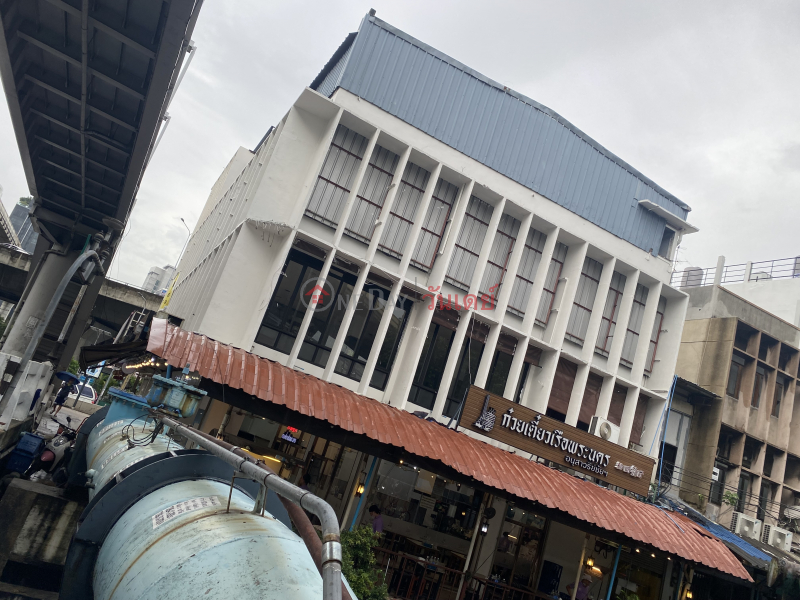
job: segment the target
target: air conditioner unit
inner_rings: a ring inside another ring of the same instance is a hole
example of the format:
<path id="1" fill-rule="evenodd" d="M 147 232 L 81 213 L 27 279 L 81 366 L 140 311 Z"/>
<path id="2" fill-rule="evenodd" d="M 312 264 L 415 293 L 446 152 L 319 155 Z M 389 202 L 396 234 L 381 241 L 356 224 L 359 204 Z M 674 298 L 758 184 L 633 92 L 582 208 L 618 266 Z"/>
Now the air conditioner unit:
<path id="1" fill-rule="evenodd" d="M 791 552 L 793 535 L 790 531 L 773 526 L 768 524 L 764 524 L 761 539 L 762 543 L 768 544 L 787 552 Z"/>
<path id="2" fill-rule="evenodd" d="M 620 427 L 605 419 L 593 415 L 588 432 L 603 439 L 616 444 L 618 442 L 620 431 Z"/>
<path id="3" fill-rule="evenodd" d="M 758 540 L 760 537 L 762 522 L 759 520 L 748 516 L 740 512 L 733 512 L 730 528 L 732 532 L 741 537 L 745 538 Z"/>

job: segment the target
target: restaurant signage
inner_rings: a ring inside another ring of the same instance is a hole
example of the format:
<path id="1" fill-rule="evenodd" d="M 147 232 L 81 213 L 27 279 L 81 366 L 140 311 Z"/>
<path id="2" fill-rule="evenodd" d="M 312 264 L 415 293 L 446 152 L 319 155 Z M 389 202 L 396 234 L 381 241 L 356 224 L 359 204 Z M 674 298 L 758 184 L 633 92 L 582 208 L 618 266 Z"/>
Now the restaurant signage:
<path id="1" fill-rule="evenodd" d="M 647 496 L 655 464 L 653 459 L 546 416 L 477 387 L 471 386 L 458 424 L 462 427 L 542 458 L 568 467 L 629 491 Z"/>

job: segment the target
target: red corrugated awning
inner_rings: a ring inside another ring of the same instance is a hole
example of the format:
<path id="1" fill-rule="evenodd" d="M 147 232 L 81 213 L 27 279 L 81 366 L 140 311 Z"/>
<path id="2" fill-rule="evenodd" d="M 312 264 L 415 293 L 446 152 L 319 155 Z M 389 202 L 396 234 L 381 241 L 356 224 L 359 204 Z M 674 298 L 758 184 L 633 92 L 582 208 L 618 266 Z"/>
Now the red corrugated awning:
<path id="1" fill-rule="evenodd" d="M 167 324 L 166 320 L 154 318 L 147 349 L 176 367 L 188 366 L 205 378 L 241 390 L 249 394 L 343 429 L 404 450 L 409 454 L 438 461 L 487 486 L 568 514 L 602 529 L 615 532 L 663 551 L 749 581 L 751 577 L 741 563 L 720 540 L 679 513 L 667 513 L 656 507 L 549 468 L 435 423 L 420 419 L 409 413 L 239 349 Z"/>

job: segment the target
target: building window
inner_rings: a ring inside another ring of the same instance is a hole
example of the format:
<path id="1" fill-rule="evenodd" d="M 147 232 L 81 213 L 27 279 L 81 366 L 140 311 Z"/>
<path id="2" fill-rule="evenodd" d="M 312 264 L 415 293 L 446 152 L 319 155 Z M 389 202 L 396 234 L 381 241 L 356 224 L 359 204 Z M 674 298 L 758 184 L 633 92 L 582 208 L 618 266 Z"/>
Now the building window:
<path id="1" fill-rule="evenodd" d="M 604 308 L 602 320 L 597 342 L 595 352 L 603 356 L 608 356 L 616 327 L 619 309 L 627 276 L 615 271 L 612 276 L 609 291 Z"/>
<path id="2" fill-rule="evenodd" d="M 750 499 L 747 497 L 750 495 L 751 485 L 751 474 L 743 472 L 740 475 L 737 491 L 738 499 L 736 510 L 738 512 L 744 512 L 745 508 L 747 508 L 750 503 Z"/>
<path id="3" fill-rule="evenodd" d="M 662 330 L 663 321 L 667 303 L 666 298 L 660 297 L 655 319 L 650 338 L 648 350 L 648 354 L 645 365 L 645 373 L 651 373 L 654 367 L 656 360 L 656 356 L 658 344 Z"/>
<path id="4" fill-rule="evenodd" d="M 442 237 L 458 194 L 458 187 L 440 178 L 433 192 L 423 223 L 416 246 L 412 255 L 411 264 L 427 272 L 431 269 L 440 247 Z"/>
<path id="5" fill-rule="evenodd" d="M 621 362 L 628 367 L 632 366 L 634 357 L 638 343 L 645 307 L 648 295 L 648 288 L 640 284 L 637 284 L 628 325 L 621 355 Z"/>
<path id="6" fill-rule="evenodd" d="M 528 303 L 536 274 L 541 260 L 542 252 L 546 239 L 546 235 L 532 228 L 528 231 L 521 259 L 507 307 L 507 311 L 520 317 L 524 316 Z"/>
<path id="7" fill-rule="evenodd" d="M 728 383 L 726 389 L 726 394 L 731 397 L 738 398 L 740 392 L 745 363 L 745 359 L 735 354 L 732 357 L 729 373 Z"/>
<path id="8" fill-rule="evenodd" d="M 603 267 L 601 263 L 586 256 L 579 279 L 574 302 L 567 326 L 565 338 L 582 346 L 585 338 Z"/>
<path id="9" fill-rule="evenodd" d="M 455 331 L 442 324 L 434 323 L 430 325 L 414 377 L 412 386 L 408 401 L 429 410 L 433 408 L 438 390 L 452 343 Z"/>
<path id="10" fill-rule="evenodd" d="M 364 286 L 364 290 L 360 296 L 337 362 L 335 372 L 356 381 L 360 381 L 373 345 L 378 328 L 389 301 L 390 292 L 379 286 L 369 283 Z M 394 303 L 390 325 L 380 351 L 373 375 L 370 382 L 371 387 L 381 390 L 385 388 L 396 354 L 407 318 L 413 304 L 410 299 L 398 298 Z"/>
<path id="11" fill-rule="evenodd" d="M 507 270 L 507 265 L 514 247 L 514 243 L 519 234 L 521 223 L 513 217 L 504 214 L 500 220 L 496 234 L 493 240 L 492 247 L 479 289 L 481 295 L 493 296 L 496 300 Z"/>
<path id="12" fill-rule="evenodd" d="M 558 289 L 561 273 L 568 249 L 567 246 L 559 242 L 554 249 L 553 257 L 549 266 L 535 320 L 535 323 L 545 328 L 549 322 L 556 293 Z"/>
<path id="13" fill-rule="evenodd" d="M 664 230 L 661 241 L 658 254 L 661 257 L 671 260 L 672 255 L 671 250 L 674 238 L 675 238 L 675 231 L 667 226 Z"/>
<path id="14" fill-rule="evenodd" d="M 764 368 L 760 366 L 757 366 L 753 391 L 751 402 L 751 408 L 759 408 L 766 381 L 766 372 Z"/>
<path id="15" fill-rule="evenodd" d="M 412 227 L 418 206 L 424 194 L 430 175 L 428 171 L 412 163 L 408 162 L 404 171 L 401 182 L 385 225 L 378 248 L 382 251 L 396 258 L 401 258 Z"/>
<path id="16" fill-rule="evenodd" d="M 338 224 L 368 143 L 366 138 L 344 127 L 339 124 L 327 154 L 310 199 L 305 214 L 309 217 L 335 228 Z"/>
<path id="17" fill-rule="evenodd" d="M 345 234 L 369 245 L 382 209 L 399 160 L 399 156 L 380 146 L 376 145 L 366 170 L 358 193 L 352 207 L 345 230 Z"/>
<path id="18" fill-rule="evenodd" d="M 486 386 L 486 390 L 498 396 L 504 396 L 505 388 L 513 359 L 513 355 L 503 352 L 499 350 L 495 352 Z"/>
<path id="19" fill-rule="evenodd" d="M 465 291 L 469 291 L 472 276 L 476 268 L 481 249 L 493 211 L 493 207 L 475 196 L 471 196 L 466 211 L 460 232 L 456 241 L 453 255 L 446 276 L 446 281 Z"/>
<path id="20" fill-rule="evenodd" d="M 290 354 L 306 310 L 306 305 L 303 300 L 304 283 L 316 280 L 322 267 L 322 262 L 296 250 L 290 252 L 256 337 L 256 343 L 276 350 L 285 354 Z M 322 302 L 331 302 L 330 297 L 322 296 Z"/>
<path id="21" fill-rule="evenodd" d="M 784 378 L 778 375 L 775 385 L 772 408 L 771 416 L 776 417 L 780 417 L 780 408 L 781 402 L 783 398 L 785 387 Z"/>

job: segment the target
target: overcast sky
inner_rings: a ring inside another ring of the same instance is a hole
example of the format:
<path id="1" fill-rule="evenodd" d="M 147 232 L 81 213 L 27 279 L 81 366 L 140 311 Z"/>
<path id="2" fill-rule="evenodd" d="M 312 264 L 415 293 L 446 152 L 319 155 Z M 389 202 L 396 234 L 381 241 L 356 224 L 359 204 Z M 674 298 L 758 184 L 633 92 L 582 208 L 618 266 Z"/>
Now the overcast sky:
<path id="1" fill-rule="evenodd" d="M 800 253 L 797 234 L 800 208 L 800 2 L 698 1 L 682 2 L 600 1 L 504 2 L 499 0 L 323 2 L 244 0 L 205 0 L 193 37 L 199 49 L 169 111 L 173 118 L 144 178 L 130 224 L 109 275 L 139 285 L 152 265 L 175 263 L 188 235 L 180 217 L 193 229 L 212 185 L 239 145 L 252 149 L 270 126 L 276 124 L 372 6 L 378 17 L 501 83 L 548 106 L 693 208 L 689 220 L 702 231 L 684 239 L 678 265 L 713 266 L 721 253 L 729 263 L 789 257 Z M 28 193 L 6 105 L 0 106 L 0 186 L 5 188 L 3 201 L 9 212 L 19 197 Z"/>

